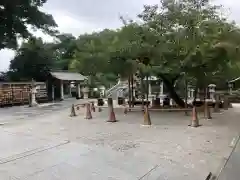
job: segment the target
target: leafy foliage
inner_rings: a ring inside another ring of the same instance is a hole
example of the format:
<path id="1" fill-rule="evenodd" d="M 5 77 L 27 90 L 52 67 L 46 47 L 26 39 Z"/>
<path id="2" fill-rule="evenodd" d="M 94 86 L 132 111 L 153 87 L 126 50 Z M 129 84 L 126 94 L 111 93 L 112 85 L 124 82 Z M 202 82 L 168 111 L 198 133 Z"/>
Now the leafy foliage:
<path id="1" fill-rule="evenodd" d="M 53 66 L 54 62 L 53 54 L 51 50 L 44 43 L 41 38 L 37 39 L 33 38 L 34 39 L 30 39 L 27 43 L 23 43 L 22 45 L 17 51 L 15 58 L 11 60 L 10 67 L 10 71 L 13 76 L 14 74 L 14 80 L 29 80 L 33 78 L 38 81 L 44 81 L 46 80 L 46 76 L 52 66 Z"/>
<path id="2" fill-rule="evenodd" d="M 55 28 L 57 25 L 51 15 L 43 12 L 38 7 L 42 7 L 46 0 L 19 0 L 17 1 L 1 0 L 0 5 L 0 49 L 7 48 L 16 49 L 17 45 L 17 39 L 20 38 L 26 39 L 32 37 L 32 33 L 29 30 L 30 27 L 34 30 L 41 30 L 46 33 L 52 35 L 56 32 Z"/>
<path id="3" fill-rule="evenodd" d="M 177 81 L 182 82 L 181 78 L 183 77 L 190 81 L 194 85 L 203 88 L 210 83 L 223 84 L 228 80 L 240 75 L 239 70 L 239 58 L 240 28 L 233 23 L 227 21 L 224 17 L 220 16 L 222 10 L 220 6 L 215 6 L 208 0 L 161 0 L 161 6 L 154 5 L 152 6 L 145 5 L 143 11 L 138 17 L 139 19 L 135 22 L 122 19 L 124 26 L 116 30 L 110 30 L 106 29 L 98 33 L 84 34 L 76 38 L 68 34 L 63 34 L 58 36 L 59 40 L 58 42 L 47 44 L 43 42 L 40 48 L 29 41 L 28 46 L 33 46 L 36 48 L 27 48 L 21 47 L 12 63 L 11 68 L 15 72 L 23 72 L 28 67 L 32 67 L 34 63 L 38 68 L 32 70 L 41 74 L 40 69 L 56 68 L 60 69 L 76 71 L 90 77 L 91 81 L 101 83 L 108 85 L 114 83 L 118 76 L 125 78 L 133 74 L 142 76 L 149 75 L 153 75 L 157 76 L 163 80 L 171 95 L 177 103 L 183 105 L 183 101 L 179 98 L 174 86 Z M 27 59 L 37 54 L 41 54 L 38 56 L 39 61 L 27 61 Z M 38 62 L 47 64 L 44 68 Z M 28 77 L 34 72 L 29 72 Z"/>

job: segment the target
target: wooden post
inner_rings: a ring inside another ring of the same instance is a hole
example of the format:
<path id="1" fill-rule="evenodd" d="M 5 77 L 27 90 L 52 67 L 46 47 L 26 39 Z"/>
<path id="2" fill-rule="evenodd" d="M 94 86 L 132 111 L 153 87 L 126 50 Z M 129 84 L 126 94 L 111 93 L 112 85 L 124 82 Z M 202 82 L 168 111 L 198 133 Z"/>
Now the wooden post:
<path id="1" fill-rule="evenodd" d="M 62 80 L 60 80 L 60 100 L 64 100 L 64 85 Z"/>
<path id="2" fill-rule="evenodd" d="M 116 119 L 115 112 L 114 114 L 113 102 L 112 98 L 108 98 L 108 102 L 109 112 L 109 120 L 106 122 L 117 122 Z"/>
<path id="3" fill-rule="evenodd" d="M 195 106 L 193 106 L 192 114 L 192 118 L 191 125 L 190 126 L 194 127 L 198 127 L 199 125 L 199 120 L 197 115 L 197 111 Z"/>
<path id="4" fill-rule="evenodd" d="M 144 109 L 144 121 L 143 125 L 148 126 L 152 125 L 151 124 L 151 122 L 150 115 L 148 109 L 148 108 L 147 104 Z"/>
<path id="5" fill-rule="evenodd" d="M 224 110 L 228 110 L 228 106 L 229 106 L 228 102 L 228 98 L 225 94 L 224 97 L 224 102 L 223 107 L 224 105 Z"/>
<path id="6" fill-rule="evenodd" d="M 220 101 L 220 99 L 219 95 L 215 94 L 215 101 L 214 112 L 219 113 L 220 111 L 219 105 Z"/>

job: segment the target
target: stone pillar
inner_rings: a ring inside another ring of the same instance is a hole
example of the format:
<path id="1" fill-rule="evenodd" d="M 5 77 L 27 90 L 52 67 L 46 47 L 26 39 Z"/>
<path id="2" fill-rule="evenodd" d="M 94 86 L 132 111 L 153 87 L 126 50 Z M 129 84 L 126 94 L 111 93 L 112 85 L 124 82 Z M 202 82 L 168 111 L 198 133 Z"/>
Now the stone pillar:
<path id="1" fill-rule="evenodd" d="M 64 100 L 64 92 L 63 81 L 60 81 L 60 99 L 63 100 Z"/>
<path id="2" fill-rule="evenodd" d="M 31 107 L 39 105 L 38 104 L 36 101 L 36 94 L 37 92 L 35 84 L 34 86 L 32 86 L 30 94 L 31 98 L 30 99 L 30 103 L 29 106 Z"/>
<path id="3" fill-rule="evenodd" d="M 134 87 L 133 92 L 133 96 L 135 99 L 136 95 L 136 92 Z"/>
<path id="4" fill-rule="evenodd" d="M 55 89 L 53 84 L 52 86 L 52 99 L 54 102 L 55 98 Z"/>
<path id="5" fill-rule="evenodd" d="M 187 91 L 187 97 L 190 98 L 191 98 L 191 89 L 188 88 Z"/>
<path id="6" fill-rule="evenodd" d="M 229 90 L 229 94 L 232 95 L 232 87 L 230 87 Z"/>
<path id="7" fill-rule="evenodd" d="M 152 90 L 151 83 L 149 83 L 149 95 L 153 94 L 152 93 Z"/>
<path id="8" fill-rule="evenodd" d="M 194 89 L 190 89 L 190 98 L 194 98 Z"/>
<path id="9" fill-rule="evenodd" d="M 163 95 L 163 81 L 161 81 L 160 86 L 160 95 Z"/>
<path id="10" fill-rule="evenodd" d="M 71 90 L 71 81 L 69 84 L 69 96 L 72 97 Z"/>
<path id="11" fill-rule="evenodd" d="M 81 98 L 81 92 L 80 85 L 79 82 L 76 86 L 76 91 L 78 98 Z"/>
<path id="12" fill-rule="evenodd" d="M 198 92 L 196 96 L 196 98 L 201 100 L 201 95 L 199 95 L 203 92 L 202 91 L 201 92 L 199 88 L 198 91 L 196 92 Z"/>
<path id="13" fill-rule="evenodd" d="M 232 83 L 228 83 L 229 93 L 231 96 L 232 94 L 233 84 Z"/>

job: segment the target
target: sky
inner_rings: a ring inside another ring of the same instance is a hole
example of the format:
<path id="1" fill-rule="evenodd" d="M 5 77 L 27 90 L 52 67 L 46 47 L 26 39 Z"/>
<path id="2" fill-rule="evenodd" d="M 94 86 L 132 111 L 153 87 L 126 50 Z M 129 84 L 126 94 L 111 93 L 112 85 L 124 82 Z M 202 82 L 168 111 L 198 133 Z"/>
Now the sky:
<path id="1" fill-rule="evenodd" d="M 58 26 L 59 31 L 66 33 L 71 33 L 76 36 L 87 32 L 88 33 L 101 30 L 107 28 L 119 28 L 122 24 L 118 17 L 122 16 L 127 17 L 133 19 L 140 13 L 143 8 L 143 4 L 158 4 L 160 0 L 90 0 L 86 1 L 72 0 L 65 1 L 55 0 L 48 0 L 46 4 L 44 5 L 43 10 L 48 13 L 52 14 Z M 240 0 L 215 0 L 215 4 L 222 4 L 226 10 L 226 12 L 229 16 L 229 18 L 235 21 L 240 24 Z M 0 71 L 4 71 L 7 70 L 11 59 L 14 57 L 14 51 L 6 49 L 0 51 Z M 35 35 L 42 37 L 47 41 L 51 40 L 50 38 L 39 32 Z"/>

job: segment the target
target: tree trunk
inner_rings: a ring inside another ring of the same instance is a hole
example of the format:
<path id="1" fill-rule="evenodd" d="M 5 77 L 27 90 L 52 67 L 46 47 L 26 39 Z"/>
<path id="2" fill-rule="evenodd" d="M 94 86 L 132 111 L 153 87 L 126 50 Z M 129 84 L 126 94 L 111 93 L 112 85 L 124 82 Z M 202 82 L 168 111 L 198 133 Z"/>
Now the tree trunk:
<path id="1" fill-rule="evenodd" d="M 135 99 L 134 94 L 134 81 L 133 77 L 134 78 L 132 73 L 131 78 L 131 97 L 132 107 L 134 107 L 134 103 Z"/>
<path id="2" fill-rule="evenodd" d="M 146 79 L 146 86 L 147 88 L 146 99 L 148 103 L 149 90 L 149 76 L 147 74 Z"/>
<path id="3" fill-rule="evenodd" d="M 185 81 L 185 89 L 184 87 L 185 93 L 184 91 L 185 99 L 185 107 L 187 108 L 188 94 L 188 81 L 186 79 L 186 77 L 184 81 Z"/>
<path id="4" fill-rule="evenodd" d="M 188 108 L 188 82 L 186 78 L 186 75 L 184 80 L 185 82 L 185 94 L 184 92 L 185 96 L 185 108 Z M 186 109 L 185 114 L 186 115 L 188 115 L 188 111 Z"/>
<path id="5" fill-rule="evenodd" d="M 174 87 L 174 83 L 168 80 L 165 76 L 161 75 L 160 77 L 162 78 L 163 82 L 167 89 L 171 98 L 181 107 L 183 108 L 185 107 L 185 103 L 179 96 L 176 92 Z"/>
<path id="6" fill-rule="evenodd" d="M 141 93 L 142 105 L 142 109 L 144 109 L 144 86 L 143 81 L 144 77 L 142 73 L 141 73 L 140 77 L 141 75 Z"/>
<path id="7" fill-rule="evenodd" d="M 193 101 L 195 102 L 197 98 L 199 87 L 199 81 L 197 81 L 194 91 L 194 100 Z"/>
<path id="8" fill-rule="evenodd" d="M 128 78 L 128 96 L 129 108 L 131 108 L 131 102 L 132 104 L 131 99 L 131 92 L 130 79 L 130 75 Z"/>

